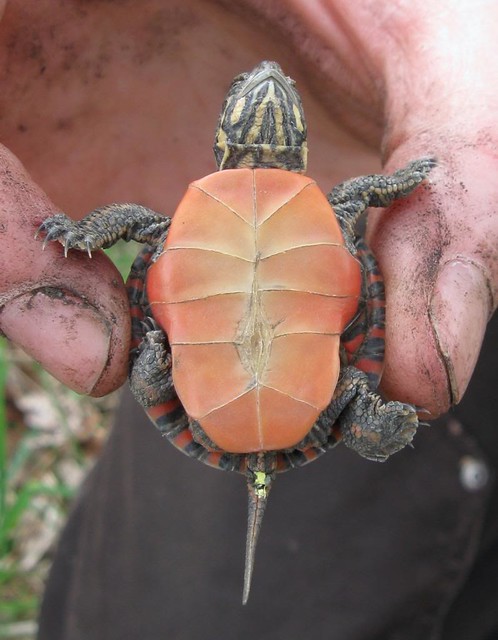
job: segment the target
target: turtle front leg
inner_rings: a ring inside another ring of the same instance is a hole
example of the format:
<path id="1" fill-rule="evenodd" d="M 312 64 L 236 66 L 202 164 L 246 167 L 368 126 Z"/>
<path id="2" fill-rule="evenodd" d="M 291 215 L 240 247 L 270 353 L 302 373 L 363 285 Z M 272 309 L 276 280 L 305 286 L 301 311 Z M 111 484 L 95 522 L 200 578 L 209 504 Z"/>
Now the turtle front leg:
<path id="1" fill-rule="evenodd" d="M 164 239 L 171 223 L 171 219 L 140 205 L 128 203 L 122 204 L 112 204 L 96 209 L 79 221 L 75 221 L 62 213 L 46 219 L 39 228 L 37 234 L 41 232 L 45 233 L 43 248 L 49 241 L 58 240 L 64 247 L 64 252 L 66 256 L 69 249 L 76 249 L 87 252 L 91 258 L 91 251 L 112 246 L 120 239 L 127 241 L 131 240 L 156 246 Z"/>
<path id="2" fill-rule="evenodd" d="M 356 236 L 355 227 L 360 216 L 369 207 L 386 207 L 397 199 L 407 196 L 425 179 L 436 163 L 435 158 L 423 158 L 414 161 L 389 176 L 381 175 L 369 175 L 350 179 L 334 187 L 328 196 L 328 200 L 336 214 L 348 248 L 354 255 L 355 251 L 354 241 Z"/>
<path id="3" fill-rule="evenodd" d="M 347 367 L 342 370 L 331 404 L 324 413 L 331 424 L 338 421 L 343 442 L 361 456 L 374 461 L 385 461 L 389 456 L 403 448 L 412 441 L 418 426 L 418 418 L 415 408 L 410 405 L 395 401 L 384 402 L 378 394 L 371 390 L 366 374 L 354 367 Z"/>

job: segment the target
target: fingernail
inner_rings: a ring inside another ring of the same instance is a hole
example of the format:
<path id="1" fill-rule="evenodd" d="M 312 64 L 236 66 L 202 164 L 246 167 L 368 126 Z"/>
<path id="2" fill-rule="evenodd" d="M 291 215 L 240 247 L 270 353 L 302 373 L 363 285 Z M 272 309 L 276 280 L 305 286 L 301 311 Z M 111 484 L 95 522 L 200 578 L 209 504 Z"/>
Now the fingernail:
<path id="1" fill-rule="evenodd" d="M 1 329 L 7 337 L 18 345 L 56 378 L 79 393 L 90 393 L 95 387 L 107 364 L 110 343 L 110 330 L 101 314 L 84 300 L 73 294 L 53 288 L 45 287 L 11 300 L 1 309 L 0 320 Z"/>
<path id="2" fill-rule="evenodd" d="M 477 361 L 489 317 L 490 307 L 490 290 L 486 279 L 482 270 L 472 262 L 459 258 L 446 263 L 440 268 L 430 305 L 430 318 L 438 347 L 446 367 L 452 404 L 459 403 L 466 389 Z"/>

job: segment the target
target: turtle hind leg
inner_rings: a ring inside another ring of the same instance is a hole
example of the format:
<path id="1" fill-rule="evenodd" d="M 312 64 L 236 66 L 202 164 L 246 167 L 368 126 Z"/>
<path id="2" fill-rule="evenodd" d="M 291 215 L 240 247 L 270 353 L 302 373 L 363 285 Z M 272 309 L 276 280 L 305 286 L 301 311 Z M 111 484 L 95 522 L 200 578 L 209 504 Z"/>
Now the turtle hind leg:
<path id="1" fill-rule="evenodd" d="M 41 232 L 45 234 L 43 247 L 50 241 L 59 241 L 64 247 L 65 256 L 69 249 L 76 249 L 87 252 L 91 256 L 92 251 L 112 246 L 120 239 L 127 241 L 131 240 L 156 246 L 164 240 L 172 220 L 146 207 L 137 204 L 125 203 L 123 204 L 111 204 L 93 211 L 79 221 L 74 221 L 63 213 L 55 215 L 46 219 L 39 228 L 37 234 Z"/>
<path id="2" fill-rule="evenodd" d="M 145 332 L 139 347 L 135 349 L 136 353 L 130 372 L 130 387 L 135 398 L 145 409 L 150 419 L 163 436 L 176 448 L 189 457 L 195 458 L 212 467 L 222 470 L 244 472 L 245 462 L 245 455 L 223 452 L 209 440 L 198 423 L 187 415 L 176 394 L 172 380 L 171 355 L 165 335 L 160 329 L 152 329 Z"/>
<path id="3" fill-rule="evenodd" d="M 342 370 L 332 401 L 326 411 L 326 415 L 331 424 L 338 421 L 343 443 L 365 458 L 376 461 L 384 461 L 391 455 L 411 443 L 418 427 L 418 420 L 416 409 L 411 405 L 395 401 L 384 402 L 380 396 L 371 389 L 366 374 L 354 367 L 347 367 Z"/>
<path id="4" fill-rule="evenodd" d="M 134 396 L 143 407 L 147 408 L 170 401 L 176 398 L 172 377 L 172 358 L 164 332 L 157 328 L 147 330 L 137 350 L 137 353 L 132 363 L 129 377 L 131 390 Z"/>
<path id="5" fill-rule="evenodd" d="M 172 377 L 172 364 L 170 347 L 166 335 L 156 324 L 153 318 L 144 283 L 147 271 L 156 254 L 156 248 L 147 245 L 136 258 L 131 269 L 127 284 L 132 320 L 132 343 L 130 376 L 130 386 L 135 397 L 145 408 L 147 414 L 160 433 L 176 448 L 183 453 L 216 469 L 245 473 L 245 455 L 223 452 L 209 439 L 198 422 L 187 415 L 175 392 Z"/>
<path id="6" fill-rule="evenodd" d="M 134 260 L 126 285 L 130 304 L 130 312 L 132 319 L 132 348 L 130 352 L 130 362 L 129 379 L 131 391 L 136 399 L 145 409 L 169 402 L 177 398 L 172 379 L 172 359 L 171 350 L 165 333 L 154 320 L 148 299 L 145 284 L 146 275 L 154 254 L 154 247 L 150 246 L 144 248 Z"/>

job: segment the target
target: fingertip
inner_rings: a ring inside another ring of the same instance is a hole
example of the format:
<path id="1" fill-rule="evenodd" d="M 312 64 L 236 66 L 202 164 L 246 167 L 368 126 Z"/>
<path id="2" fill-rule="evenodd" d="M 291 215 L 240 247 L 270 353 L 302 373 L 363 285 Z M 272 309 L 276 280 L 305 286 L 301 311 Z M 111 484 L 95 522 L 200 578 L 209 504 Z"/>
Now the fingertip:
<path id="1" fill-rule="evenodd" d="M 41 287 L 11 300 L 3 307 L 1 317 L 1 328 L 7 337 L 18 345 L 56 378 L 78 393 L 100 396 L 112 391 L 123 383 L 126 376 L 126 365 L 129 333 L 126 329 L 126 323 L 117 323 L 108 318 L 97 308 L 81 297 L 67 290 L 53 287 Z"/>
<path id="2" fill-rule="evenodd" d="M 387 398 L 418 406 L 424 407 L 424 419 L 433 419 L 447 411 L 451 402 L 446 369 L 436 345 L 426 309 L 421 309 L 421 313 L 396 312 L 395 317 L 387 317 L 386 330 L 386 356 L 384 372 L 381 382 L 380 389 Z"/>
<path id="3" fill-rule="evenodd" d="M 461 256 L 445 262 L 439 267 L 427 302 L 415 297 L 415 292 L 409 290 L 406 285 L 393 288 L 389 291 L 386 325 L 386 362 L 381 387 L 387 397 L 422 406 L 430 411 L 431 419 L 440 415 L 462 399 L 475 367 L 480 351 L 492 305 L 489 284 L 482 267 Z"/>
<path id="4" fill-rule="evenodd" d="M 491 304 L 491 293 L 489 282 L 480 266 L 465 258 L 460 257 L 443 264 L 440 268 L 429 307 L 429 315 L 434 334 L 436 344 L 446 368 L 451 404 L 457 404 L 461 399 L 468 385 L 477 361 L 490 314 Z"/>

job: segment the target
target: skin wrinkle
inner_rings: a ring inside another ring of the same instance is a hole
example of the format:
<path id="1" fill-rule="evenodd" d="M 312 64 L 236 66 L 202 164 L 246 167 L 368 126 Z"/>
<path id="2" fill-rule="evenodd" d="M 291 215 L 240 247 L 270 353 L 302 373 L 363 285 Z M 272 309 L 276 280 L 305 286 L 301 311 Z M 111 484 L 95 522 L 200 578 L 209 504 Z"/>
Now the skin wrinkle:
<path id="1" fill-rule="evenodd" d="M 431 296 L 428 307 L 428 315 L 431 327 L 433 331 L 435 343 L 441 358 L 444 362 L 448 378 L 448 385 L 451 395 L 451 400 L 452 404 L 458 403 L 461 399 L 466 387 L 466 380 L 460 380 L 451 357 L 452 355 L 448 348 L 447 339 L 444 332 L 439 325 L 439 319 L 435 309 L 437 309 L 438 298 L 441 294 L 436 282 L 436 286 Z M 484 304 L 484 309 L 487 309 L 486 322 L 490 319 L 491 315 L 492 301 L 493 303 L 489 282 L 486 278 L 479 264 L 474 261 L 461 256 L 453 258 L 441 264 L 438 272 L 438 276 L 442 276 L 449 268 L 461 265 L 472 267 L 482 277 L 486 284 L 482 297 L 488 297 L 489 306 Z M 471 368 L 473 369 L 475 365 L 475 360 Z M 476 325 L 479 319 L 476 318 Z"/>
<path id="2" fill-rule="evenodd" d="M 381 101 L 384 92 L 377 69 L 372 68 L 372 61 L 366 54 L 366 42 L 352 26 L 348 20 L 346 6 L 334 5 L 321 1 L 312 6 L 307 4 L 306 8 L 317 33 L 321 35 L 323 40 L 333 41 L 340 51 L 338 63 L 334 67 L 334 71 L 341 79 L 342 90 L 347 93 L 353 93 L 355 98 L 361 98 L 372 111 L 373 104 L 377 104 Z M 354 86 L 351 71 L 354 67 Z M 337 75 L 335 81 L 339 84 Z M 296 0 L 292 3 L 296 5 Z"/>

